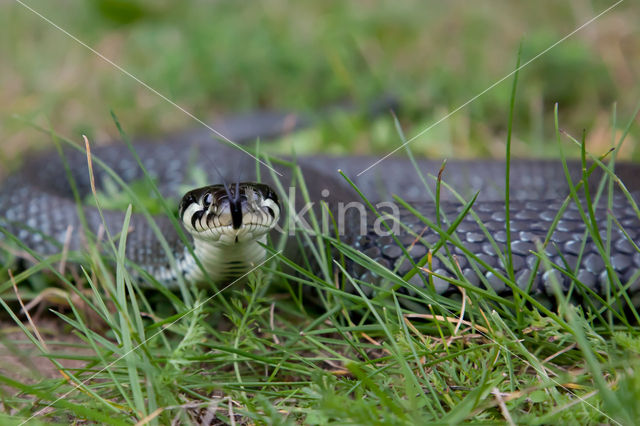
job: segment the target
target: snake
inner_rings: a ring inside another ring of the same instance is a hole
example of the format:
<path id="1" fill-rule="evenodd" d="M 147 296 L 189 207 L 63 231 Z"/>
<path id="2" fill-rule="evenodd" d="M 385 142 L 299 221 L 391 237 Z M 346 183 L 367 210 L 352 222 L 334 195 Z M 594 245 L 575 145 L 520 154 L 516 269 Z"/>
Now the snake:
<path id="1" fill-rule="evenodd" d="M 330 256 L 343 262 L 329 262 L 364 289 L 369 296 L 388 279 L 382 271 L 389 271 L 415 290 L 428 289 L 439 295 L 455 293 L 462 281 L 495 295 L 510 295 L 519 290 L 538 298 L 551 297 L 558 291 L 583 299 L 629 294 L 635 301 L 640 293 L 640 220 L 636 203 L 640 200 L 640 165 L 618 162 L 613 166 L 585 162 L 531 159 L 493 160 L 452 160 L 445 164 L 439 160 L 392 156 L 377 164 L 378 158 L 370 155 L 335 156 L 324 154 L 296 157 L 276 164 L 257 161 L 253 155 L 200 132 L 172 135 L 159 140 L 136 140 L 134 152 L 121 142 L 92 147 L 93 179 L 99 190 L 115 177 L 127 183 L 150 178 L 162 197 L 180 197 L 180 191 L 190 183 L 189 170 L 201 169 L 214 184 L 183 193 L 176 213 L 150 216 L 136 211 L 129 216 L 129 229 L 122 230 L 126 212 L 104 209 L 77 202 L 91 196 L 92 188 L 86 153 L 74 148 L 30 154 L 18 170 L 6 178 L 0 186 L 0 242 L 14 244 L 41 257 L 56 254 L 64 250 L 85 250 L 88 238 L 105 233 L 115 239 L 126 230 L 126 259 L 138 268 L 140 281 L 154 280 L 169 289 L 176 289 L 180 281 L 191 284 L 232 282 L 256 268 L 269 256 L 268 235 L 285 237 L 292 257 L 313 258 L 311 246 L 281 227 L 281 221 L 308 225 L 313 222 L 300 212 L 331 219 L 324 235 L 332 237 Z M 290 115 L 261 112 L 221 123 L 226 138 L 248 144 L 267 139 L 306 122 Z M 507 164 L 509 168 L 509 199 L 506 203 Z M 347 252 L 334 249 L 339 242 Z"/>

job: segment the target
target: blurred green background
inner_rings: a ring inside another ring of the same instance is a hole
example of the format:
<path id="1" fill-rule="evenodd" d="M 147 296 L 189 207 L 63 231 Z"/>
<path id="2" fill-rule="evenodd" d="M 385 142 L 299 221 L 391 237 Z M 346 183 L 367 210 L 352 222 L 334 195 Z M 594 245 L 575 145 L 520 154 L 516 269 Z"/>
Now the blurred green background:
<path id="1" fill-rule="evenodd" d="M 513 71 L 521 43 L 523 64 L 611 5 L 614 1 L 447 1 L 330 1 L 300 2 L 269 0 L 263 2 L 136 0 L 47 1 L 25 0 L 26 4 L 212 126 L 220 117 L 258 108 L 315 111 L 328 104 L 348 99 L 362 106 L 387 92 L 397 96 L 402 106 L 398 116 L 409 138 Z M 84 132 L 98 142 L 118 137 L 109 112 L 113 108 L 129 134 L 155 136 L 200 126 L 193 120 L 17 2 L 0 2 L 0 161 L 5 169 L 26 150 L 51 143 L 15 116 L 50 127 L 75 140 Z M 640 99 L 640 2 L 625 1 L 521 70 L 516 105 L 514 153 L 520 156 L 553 156 L 553 104 L 559 101 L 561 126 L 577 136 L 586 128 L 591 152 L 602 153 L 610 146 L 612 105 L 617 102 L 618 130 L 628 120 Z M 506 80 L 413 142 L 413 150 L 426 156 L 451 157 L 503 156 L 512 79 Z M 285 152 L 290 142 L 301 152 L 384 153 L 401 143 L 389 114 L 377 120 L 341 118 L 275 145 Z M 638 155 L 638 148 L 633 148 L 640 132 L 634 127 L 623 153 L 627 158 Z"/>

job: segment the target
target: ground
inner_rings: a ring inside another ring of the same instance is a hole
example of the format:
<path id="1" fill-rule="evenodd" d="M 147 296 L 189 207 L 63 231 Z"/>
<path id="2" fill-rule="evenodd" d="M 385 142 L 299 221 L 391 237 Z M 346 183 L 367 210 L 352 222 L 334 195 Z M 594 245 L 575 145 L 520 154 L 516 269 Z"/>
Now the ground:
<path id="1" fill-rule="evenodd" d="M 579 139 L 584 129 L 589 153 L 602 156 L 622 135 L 626 139 L 617 157 L 638 161 L 640 128 L 636 114 L 640 91 L 640 6 L 631 1 L 517 2 L 501 1 L 492 3 L 395 1 L 297 3 L 273 0 L 258 3 L 95 0 L 34 1 L 0 3 L 0 179 L 19 167 L 29 151 L 54 147 L 52 132 L 79 144 L 84 133 L 96 145 L 121 138 L 110 112 L 114 112 L 128 136 L 154 138 L 200 127 L 194 116 L 214 126 L 221 117 L 259 108 L 313 112 L 346 99 L 363 106 L 387 93 L 396 97 L 401 108 L 376 120 L 342 115 L 307 131 L 267 144 L 273 154 L 303 153 L 384 154 L 400 145 L 403 131 L 414 154 L 438 158 L 504 158 L 506 137 L 511 134 L 513 157 L 557 157 L 561 145 L 570 157 L 581 154 L 568 137 L 555 138 L 560 129 Z M 5 311 L 0 318 L 0 410 L 2 421 L 130 423 L 211 422 L 398 424 L 423 422 L 588 423 L 631 424 L 638 416 L 640 347 L 636 312 L 584 312 L 562 305 L 548 312 L 520 301 L 492 303 L 469 291 L 465 302 L 441 300 L 418 317 L 401 308 L 395 293 L 370 300 L 338 291 L 333 277 L 315 276 L 302 268 L 302 278 L 275 270 L 275 280 L 260 276 L 246 286 L 231 289 L 202 304 L 212 292 L 200 291 L 174 297 L 139 292 L 92 254 L 84 252 L 83 271 L 42 275 L 43 262 L 23 266 L 12 258 L 0 268 L 0 288 Z M 69 292 L 71 307 L 58 294 L 51 311 L 33 317 L 51 355 L 68 370 L 59 371 L 26 336 L 34 331 L 22 315 L 7 269 L 13 270 L 22 299 L 28 303 L 54 284 Z M 511 96 L 517 60 L 522 64 L 515 96 Z M 68 283 L 97 291 L 75 294 Z M 366 261 L 364 266 L 375 271 L 379 266 Z M 101 319 L 81 313 L 86 307 Z M 218 406 L 215 417 L 205 409 Z"/>

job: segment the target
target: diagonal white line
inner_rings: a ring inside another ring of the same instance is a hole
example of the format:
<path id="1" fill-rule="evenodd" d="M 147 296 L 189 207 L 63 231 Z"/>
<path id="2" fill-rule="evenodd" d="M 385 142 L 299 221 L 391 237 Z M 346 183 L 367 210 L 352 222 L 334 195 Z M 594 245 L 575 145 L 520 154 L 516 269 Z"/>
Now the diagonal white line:
<path id="1" fill-rule="evenodd" d="M 421 131 L 398 147 L 387 154 L 357 174 L 358 177 L 386 159 L 431 129 L 447 119 L 507 79 L 517 72 L 548 52 L 552 49 L 592 23 L 624 1 L 620 0 L 615 3 L 575 29 L 571 32 L 514 70 L 492 84 L 484 90 L 476 95 Z"/>
<path id="2" fill-rule="evenodd" d="M 380 159 L 359 173 L 358 177 L 419 137 L 480 97 L 511 76 L 537 59 L 623 2 L 625 0 L 620 0 L 614 4 L 598 14 L 514 70 L 495 82 L 484 90 L 432 124 Z M 281 174 L 234 142 L 171 100 L 167 97 L 103 55 L 62 28 L 20 0 L 15 1 L 56 28 L 72 39 L 86 48 L 114 67 L 189 116 L 229 143 L 242 151 L 281 176 Z M 237 279 L 192 308 L 160 330 L 137 345 L 89 377 L 37 412 L 19 425 L 23 425 L 40 414 L 45 410 L 71 393 L 131 353 L 150 340 L 218 295 L 279 254 L 281 250 L 262 262 Z M 484 336 L 517 358 L 521 358 L 503 345 L 488 336 Z M 579 399 L 594 408 L 613 421 L 615 421 L 585 400 L 574 394 Z M 554 382 L 564 388 L 560 383 L 549 377 Z M 453 312 L 449 313 L 454 316 Z"/>
<path id="3" fill-rule="evenodd" d="M 230 287 L 235 284 L 260 267 L 278 255 L 282 253 L 282 249 L 267 258 L 241 276 L 206 299 L 185 312 L 177 318 L 137 345 L 89 377 L 76 384 L 74 387 L 47 405 L 19 424 L 21 426 L 25 424 L 32 419 L 40 415 L 47 409 L 59 401 L 65 398 L 78 388 L 94 378 L 99 374 L 106 370 L 125 357 L 139 348 L 148 341 L 152 339 L 173 325 L 178 321 L 184 318 L 205 304 Z"/>
<path id="4" fill-rule="evenodd" d="M 105 61 L 149 90 L 187 115 L 236 148 L 253 158 L 261 164 L 265 166 L 278 175 L 283 176 L 282 174 L 249 152 L 241 146 L 234 142 L 218 131 L 213 128 L 190 112 L 167 97 L 140 79 L 99 52 L 70 33 L 43 15 L 20 0 L 14 0 L 19 4 L 39 17 L 81 45 Z"/>

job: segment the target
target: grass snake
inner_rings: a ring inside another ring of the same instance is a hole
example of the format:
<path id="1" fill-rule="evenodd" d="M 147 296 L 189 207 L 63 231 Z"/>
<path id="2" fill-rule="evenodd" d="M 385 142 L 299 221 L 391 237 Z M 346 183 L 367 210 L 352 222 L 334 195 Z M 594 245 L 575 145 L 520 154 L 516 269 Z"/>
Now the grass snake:
<path id="1" fill-rule="evenodd" d="M 444 170 L 438 206 L 430 195 L 438 190 L 436 177 L 443 163 L 419 158 L 415 163 L 425 178 L 424 182 L 407 158 L 391 157 L 362 175 L 356 175 L 378 159 L 373 157 L 316 155 L 296 158 L 316 212 L 322 214 L 320 201 L 327 204 L 335 218 L 342 214 L 340 239 L 354 249 L 401 276 L 408 276 L 416 264 L 425 266 L 408 280 L 415 286 L 432 286 L 437 293 L 446 295 L 456 290 L 450 281 L 464 278 L 474 285 L 505 295 L 513 292 L 506 278 L 537 296 L 551 295 L 554 279 L 565 292 L 576 286 L 582 296 L 615 294 L 621 287 L 634 296 L 640 288 L 640 219 L 628 197 L 614 183 L 611 195 L 607 190 L 592 204 L 595 222 L 591 222 L 584 189 L 576 188 L 578 196 L 562 208 L 570 190 L 561 162 L 540 160 L 512 160 L 510 180 L 510 235 L 507 235 L 504 195 L 505 162 L 491 160 L 449 161 Z M 281 210 L 286 217 L 288 193 L 277 193 L 273 175 L 250 156 L 199 133 L 174 135 L 161 141 L 140 141 L 135 144 L 136 152 L 163 195 L 175 195 L 188 182 L 186 170 L 197 166 L 205 171 L 210 179 L 228 183 L 185 194 L 179 212 L 188 231 L 195 235 L 196 222 L 203 228 L 210 220 L 235 230 L 248 227 L 247 210 L 255 210 L 260 223 L 253 223 L 255 235 L 229 241 L 220 249 L 197 248 L 196 252 L 215 281 L 230 281 L 261 261 L 266 254 L 263 245 L 265 233 L 273 227 Z M 71 225 L 70 248 L 81 250 L 86 243 L 77 207 L 61 156 L 51 151 L 30 156 L 21 169 L 3 181 L 0 191 L 0 240 L 11 234 L 29 248 L 43 255 L 58 253 Z M 190 282 L 204 279 L 188 248 L 168 217 L 161 215 L 154 218 L 178 263 L 172 269 L 167 254 L 143 215 L 133 213 L 128 236 L 127 258 L 153 275 L 164 285 L 174 287 L 178 273 Z M 271 137 L 291 123 L 290 117 L 267 112 L 225 122 L 221 129 L 230 140 L 243 143 Z M 126 145 L 121 143 L 95 147 L 92 152 L 128 183 L 145 177 Z M 64 157 L 81 198 L 91 194 L 85 153 L 66 149 Z M 390 201 L 379 210 L 393 213 L 399 221 L 395 235 L 383 235 L 380 219 L 372 213 L 351 185 L 336 172 L 342 170 L 371 202 Z M 614 171 L 636 202 L 640 200 L 640 165 L 617 163 Z M 347 273 L 375 288 L 382 278 L 363 263 L 347 259 Z M 279 182 L 282 188 L 296 187 L 296 212 L 304 208 L 302 192 L 291 168 L 277 167 L 284 175 Z M 125 213 L 106 210 L 103 217 L 112 236 L 120 232 Z M 83 206 L 89 231 L 97 232 L 102 221 L 95 207 Z M 570 161 L 566 164 L 572 181 L 577 184 L 584 175 L 580 162 Z M 604 172 L 596 166 L 588 181 L 592 199 Z M 421 220 L 420 215 L 450 232 L 447 243 L 438 245 L 444 234 Z M 94 167 L 98 187 L 109 178 L 107 173 L 100 167 Z M 420 214 L 406 209 L 393 195 L 409 202 Z M 236 183 L 256 181 L 258 172 L 268 186 Z M 538 260 L 540 250 L 547 255 L 552 267 Z M 465 215 L 465 202 L 477 195 L 470 209 Z M 431 258 L 426 256 L 436 245 L 441 248 Z M 512 251 L 508 262 L 507 243 Z"/>

